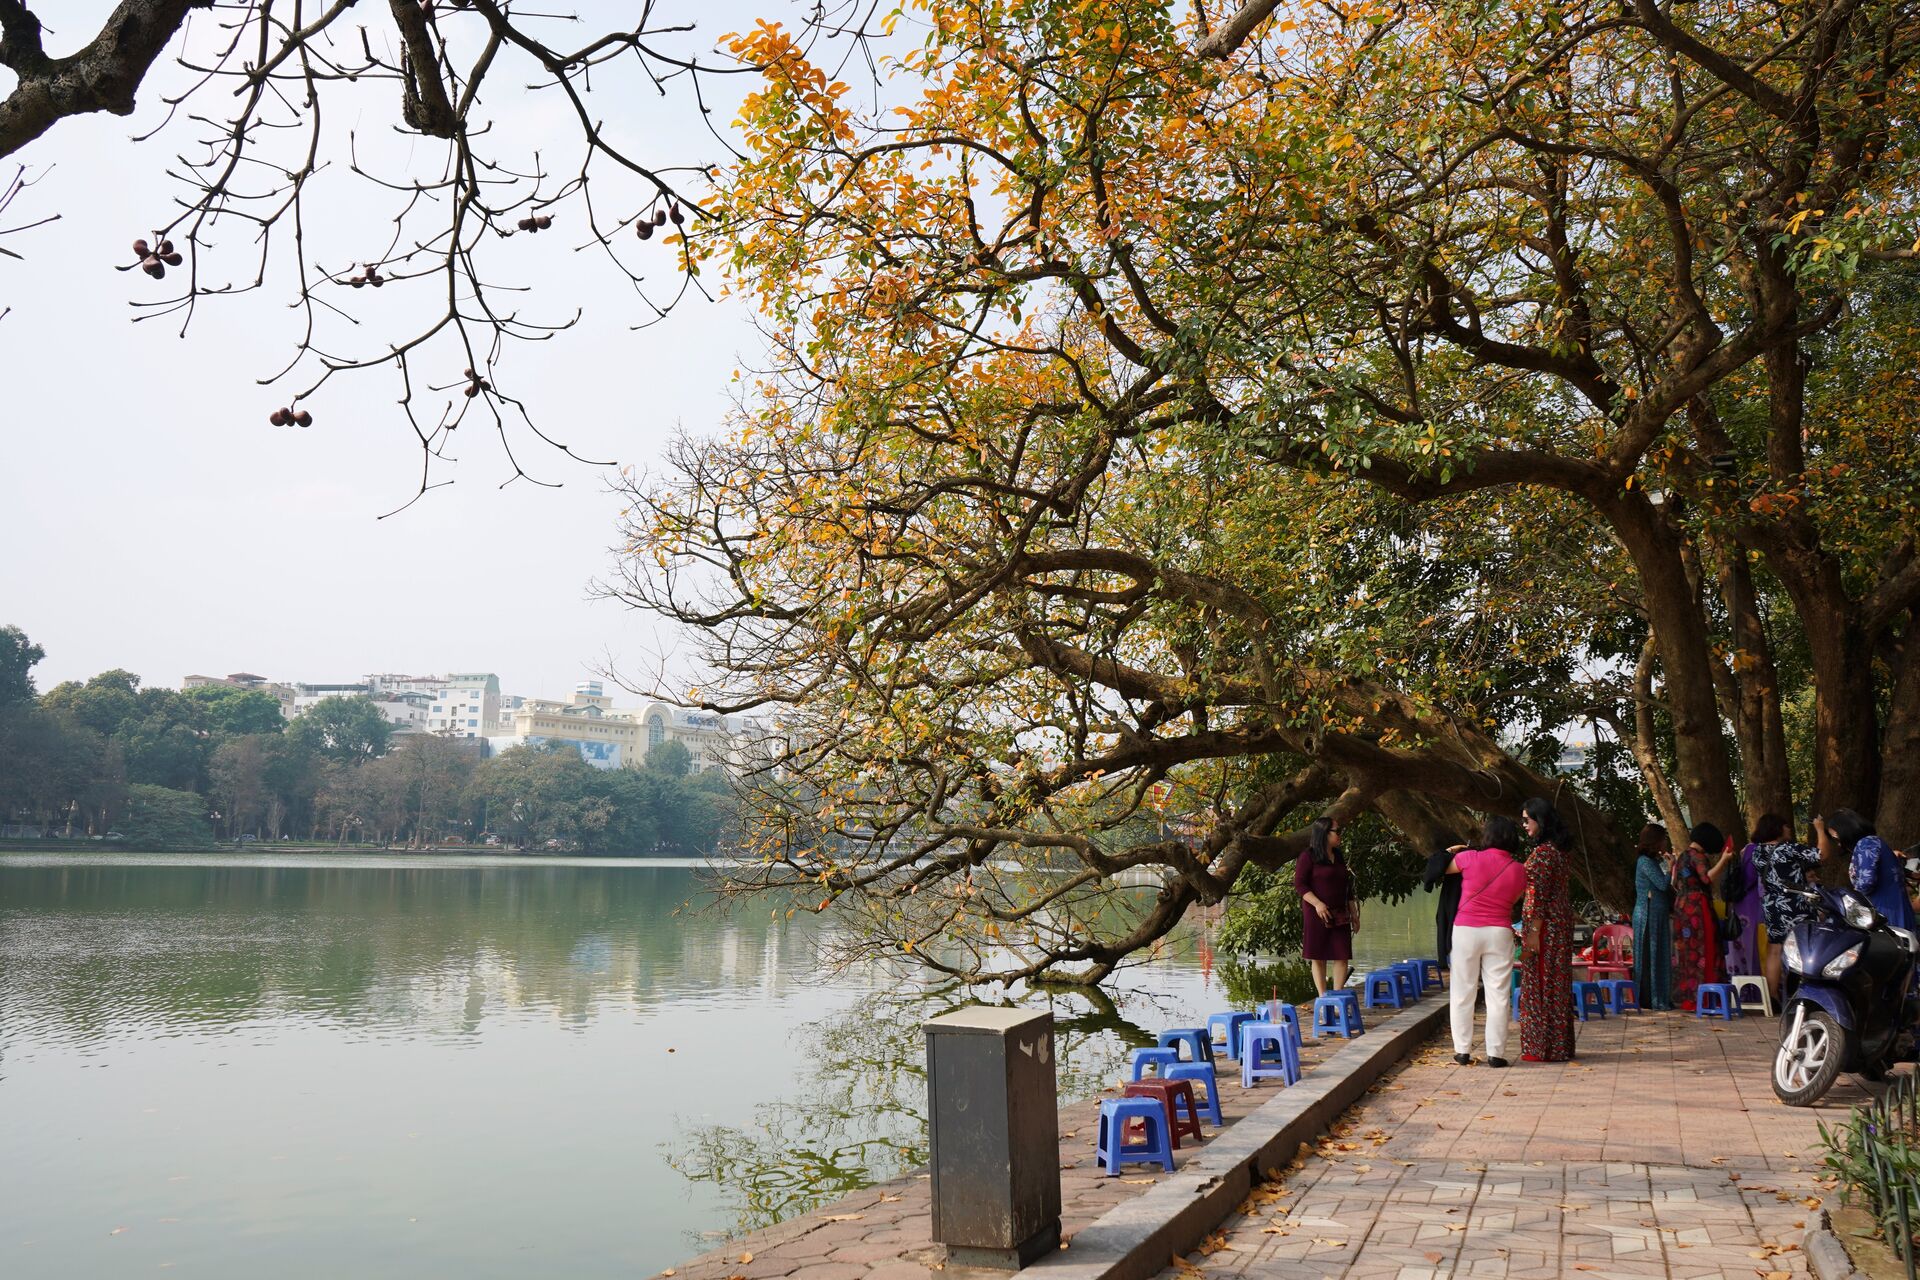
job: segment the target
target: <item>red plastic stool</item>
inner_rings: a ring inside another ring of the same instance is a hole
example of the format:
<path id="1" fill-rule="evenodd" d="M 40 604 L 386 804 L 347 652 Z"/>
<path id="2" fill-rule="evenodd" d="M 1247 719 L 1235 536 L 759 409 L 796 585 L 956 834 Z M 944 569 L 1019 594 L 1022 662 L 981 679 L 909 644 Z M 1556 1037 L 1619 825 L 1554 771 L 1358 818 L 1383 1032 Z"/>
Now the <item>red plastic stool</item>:
<path id="1" fill-rule="evenodd" d="M 1165 1109 L 1173 1147 L 1178 1150 L 1182 1133 L 1187 1132 L 1197 1141 L 1202 1140 L 1203 1132 L 1192 1083 L 1186 1080 L 1151 1079 L 1128 1083 L 1124 1086 L 1122 1096 L 1158 1098 Z M 1177 1104 L 1184 1104 L 1186 1119 L 1181 1119 Z"/>

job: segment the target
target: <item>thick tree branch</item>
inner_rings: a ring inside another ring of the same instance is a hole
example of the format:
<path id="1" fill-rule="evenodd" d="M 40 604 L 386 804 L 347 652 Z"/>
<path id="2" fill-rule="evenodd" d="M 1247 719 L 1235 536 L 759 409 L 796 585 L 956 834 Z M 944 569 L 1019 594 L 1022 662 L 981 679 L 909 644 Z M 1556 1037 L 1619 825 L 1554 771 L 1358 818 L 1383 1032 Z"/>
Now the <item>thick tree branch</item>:
<path id="1" fill-rule="evenodd" d="M 67 117 L 103 111 L 122 116 L 132 114 L 143 78 L 184 23 L 190 9 L 207 7 L 211 0 L 121 0 L 91 43 L 70 57 L 48 59 L 41 48 L 39 22 L 20 0 L 0 0 L 0 61 L 15 72 L 19 81 L 0 106 L 0 158 L 15 153 Z"/>
<path id="2" fill-rule="evenodd" d="M 1239 49 L 1255 30 L 1278 6 L 1279 0 L 1249 0 L 1215 31 L 1195 43 L 1194 50 L 1199 56 L 1222 59 L 1229 57 Z"/>

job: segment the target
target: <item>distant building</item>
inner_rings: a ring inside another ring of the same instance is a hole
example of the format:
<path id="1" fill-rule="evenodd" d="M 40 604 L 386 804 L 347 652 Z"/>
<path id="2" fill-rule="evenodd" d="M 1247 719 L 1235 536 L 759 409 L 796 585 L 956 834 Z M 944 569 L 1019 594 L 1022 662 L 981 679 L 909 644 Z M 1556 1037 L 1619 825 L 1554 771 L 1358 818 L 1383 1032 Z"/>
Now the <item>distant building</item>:
<path id="1" fill-rule="evenodd" d="M 520 745 L 561 742 L 574 746 L 587 762 L 601 768 L 640 767 L 652 747 L 671 740 L 687 746 L 695 773 L 714 767 L 737 771 L 745 758 L 743 727 L 712 713 L 689 710 L 654 701 L 637 709 L 616 710 L 601 681 L 582 681 L 567 702 L 523 698 L 510 715 L 512 731 L 493 736 L 489 742 L 495 753 Z"/>
<path id="2" fill-rule="evenodd" d="M 738 729 L 719 714 L 676 707 L 660 702 L 653 702 L 632 713 L 640 727 L 641 754 L 667 741 L 678 742 L 687 747 L 692 758 L 692 770 L 697 773 L 710 768 L 737 769 L 739 762 L 736 752 Z"/>
<path id="3" fill-rule="evenodd" d="M 575 746 L 588 762 L 602 768 L 639 767 L 653 747 L 672 740 L 687 747 L 694 772 L 720 767 L 734 773 L 766 760 L 764 728 L 753 723 L 655 701 L 635 709 L 617 710 L 602 681 L 580 681 L 565 702 L 502 694 L 498 675 L 489 672 L 451 673 L 445 676 L 374 672 L 353 683 L 276 683 L 244 671 L 223 677 L 187 676 L 182 688 L 213 684 L 269 691 L 280 700 L 283 714 L 292 719 L 329 697 L 368 697 L 398 733 L 428 733 L 486 744 L 479 749 L 496 752 L 520 745 L 559 741 Z"/>
<path id="4" fill-rule="evenodd" d="M 492 673 L 454 673 L 448 675 L 429 699 L 425 731 L 460 738 L 483 738 L 489 736 L 499 719 L 500 689 L 498 677 Z"/>
<path id="5" fill-rule="evenodd" d="M 418 676 L 394 673 L 375 673 L 363 677 L 369 695 L 377 699 L 402 699 L 414 696 L 429 697 L 443 689 L 447 682 L 445 676 Z"/>
<path id="6" fill-rule="evenodd" d="M 587 762 L 601 768 L 615 768 L 629 764 L 638 766 L 644 753 L 635 750 L 639 734 L 631 719 L 611 711 L 611 702 L 599 682 L 581 682 L 568 702 L 524 698 L 511 715 L 512 732 L 494 737 L 491 744 L 496 752 L 518 745 L 533 745 L 556 741 L 575 746 Z"/>

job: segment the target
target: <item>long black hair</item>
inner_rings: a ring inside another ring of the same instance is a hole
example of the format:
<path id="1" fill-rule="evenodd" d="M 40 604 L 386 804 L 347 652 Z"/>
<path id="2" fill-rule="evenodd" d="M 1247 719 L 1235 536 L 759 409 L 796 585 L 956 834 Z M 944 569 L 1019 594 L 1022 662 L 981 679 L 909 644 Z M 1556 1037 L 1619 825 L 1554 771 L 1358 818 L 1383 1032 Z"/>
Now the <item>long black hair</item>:
<path id="1" fill-rule="evenodd" d="M 1518 855 L 1521 845 L 1520 832 L 1513 820 L 1502 815 L 1491 815 L 1484 822 L 1479 846 L 1486 849 L 1499 849 L 1511 855 Z"/>
<path id="2" fill-rule="evenodd" d="M 1841 808 L 1825 816 L 1825 821 L 1829 830 L 1847 850 L 1851 851 L 1860 840 L 1876 834 L 1874 824 L 1851 809 Z"/>
<path id="3" fill-rule="evenodd" d="M 1534 820 L 1539 826 L 1538 842 L 1551 844 L 1563 851 L 1571 850 L 1573 842 L 1571 834 L 1550 800 L 1543 796 L 1536 796 L 1526 801 L 1522 808 L 1523 816 Z"/>
<path id="4" fill-rule="evenodd" d="M 1698 845 L 1704 854 L 1710 858 L 1722 853 L 1726 844 L 1726 836 L 1718 826 L 1709 822 L 1702 822 L 1693 827 L 1689 833 L 1689 842 Z"/>
<path id="5" fill-rule="evenodd" d="M 1309 848 L 1315 862 L 1324 865 L 1334 862 L 1337 855 L 1330 847 L 1330 837 L 1336 821 L 1332 816 L 1323 816 L 1312 823 L 1309 829 Z"/>

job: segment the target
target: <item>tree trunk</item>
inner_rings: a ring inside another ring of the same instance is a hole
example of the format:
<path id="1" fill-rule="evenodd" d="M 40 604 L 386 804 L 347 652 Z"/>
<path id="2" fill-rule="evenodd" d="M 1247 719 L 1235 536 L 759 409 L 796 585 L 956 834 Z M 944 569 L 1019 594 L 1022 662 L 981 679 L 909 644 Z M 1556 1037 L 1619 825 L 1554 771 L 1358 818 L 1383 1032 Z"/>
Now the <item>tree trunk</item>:
<path id="1" fill-rule="evenodd" d="M 1823 563 L 1821 576 L 1833 575 L 1832 592 L 1821 592 L 1836 608 L 1800 608 L 1809 647 L 1815 691 L 1814 788 L 1813 814 L 1823 814 L 1844 806 L 1869 816 L 1875 811 L 1880 781 L 1879 728 L 1871 645 L 1849 608 L 1838 580 L 1837 568 Z"/>
<path id="2" fill-rule="evenodd" d="M 1735 646 L 1732 667 L 1738 694 L 1733 717 L 1740 749 L 1747 830 L 1766 812 L 1790 818 L 1794 807 L 1779 693 L 1779 677 L 1763 621 L 1746 551 L 1737 545 L 1724 548 L 1719 567 L 1721 587 L 1732 621 Z"/>
<path id="3" fill-rule="evenodd" d="M 1415 793 L 1395 790 L 1381 793 L 1372 800 L 1372 807 L 1404 836 L 1413 854 L 1424 857 L 1458 843 L 1476 843 L 1478 836 L 1478 824 L 1473 814 L 1465 808 Z"/>
<path id="4" fill-rule="evenodd" d="M 1894 678 L 1883 742 L 1881 803 L 1875 822 L 1881 834 L 1895 847 L 1911 853 L 1920 853 L 1920 792 L 1920 615 L 1910 615 L 1899 647 L 1891 660 Z"/>
<path id="5" fill-rule="evenodd" d="M 1636 665 L 1635 684 L 1634 726 L 1630 748 L 1670 839 L 1677 841 L 1688 826 L 1658 754 L 1653 712 L 1652 669 L 1657 649 L 1655 638 L 1649 634 Z"/>
<path id="6" fill-rule="evenodd" d="M 1713 659 L 1704 614 L 1689 581 L 1678 540 L 1662 516 L 1637 490 L 1609 498 L 1602 508 L 1635 565 L 1661 665 L 1665 700 L 1673 726 L 1678 789 L 1693 821 L 1709 820 L 1729 829 L 1740 824 L 1741 813 L 1721 724 L 1713 674 Z"/>

